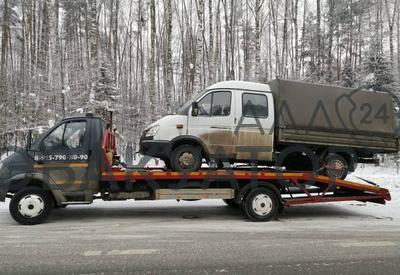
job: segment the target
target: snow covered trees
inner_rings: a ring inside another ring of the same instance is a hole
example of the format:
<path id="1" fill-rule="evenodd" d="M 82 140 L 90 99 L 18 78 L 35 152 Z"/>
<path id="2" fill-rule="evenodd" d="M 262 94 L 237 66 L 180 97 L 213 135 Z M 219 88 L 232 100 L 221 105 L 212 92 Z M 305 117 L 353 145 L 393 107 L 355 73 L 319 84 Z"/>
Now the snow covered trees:
<path id="1" fill-rule="evenodd" d="M 0 4 L 0 136 L 13 130 L 41 126 L 75 112 L 95 111 L 105 116 L 108 109 L 116 109 L 115 119 L 122 128 L 120 132 L 129 142 L 136 141 L 144 126 L 161 116 L 171 112 L 196 92 L 217 81 L 233 79 L 264 81 L 277 77 L 336 84 L 354 87 L 364 84 L 366 76 L 373 75 L 373 87 L 378 89 L 384 86 L 398 87 L 400 67 L 400 23 L 399 0 L 281 0 L 184 0 L 180 1 L 166 0 L 106 0 L 3 0 Z"/>

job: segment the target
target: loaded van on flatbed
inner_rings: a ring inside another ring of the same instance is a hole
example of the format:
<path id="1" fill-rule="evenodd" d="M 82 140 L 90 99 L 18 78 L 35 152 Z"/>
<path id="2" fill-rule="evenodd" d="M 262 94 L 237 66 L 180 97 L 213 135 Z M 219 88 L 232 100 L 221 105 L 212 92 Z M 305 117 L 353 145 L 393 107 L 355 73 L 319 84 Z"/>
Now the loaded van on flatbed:
<path id="1" fill-rule="evenodd" d="M 184 104 L 175 115 L 168 115 L 153 123 L 143 132 L 140 142 L 140 152 L 145 155 L 161 158 L 170 170 L 188 172 L 199 170 L 203 162 L 216 163 L 219 168 L 228 167 L 224 164 L 244 163 L 259 164 L 285 168 L 288 171 L 312 171 L 332 177 L 344 179 L 349 172 L 354 170 L 357 163 L 376 163 L 375 153 L 393 153 L 398 151 L 397 123 L 392 95 L 388 93 L 363 90 L 277 79 L 266 84 L 238 81 L 227 81 L 214 84 Z"/>

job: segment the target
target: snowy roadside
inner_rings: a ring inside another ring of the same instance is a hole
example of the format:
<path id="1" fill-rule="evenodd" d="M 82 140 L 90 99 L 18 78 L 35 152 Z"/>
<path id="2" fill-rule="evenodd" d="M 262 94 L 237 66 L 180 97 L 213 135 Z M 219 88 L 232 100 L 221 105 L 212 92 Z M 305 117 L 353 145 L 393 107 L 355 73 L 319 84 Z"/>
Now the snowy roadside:
<path id="1" fill-rule="evenodd" d="M 377 184 L 381 187 L 388 189 L 390 192 L 392 197 L 392 201 L 399 201 L 400 206 L 400 171 L 398 173 L 396 168 L 383 167 L 370 165 L 364 165 L 357 168 L 355 172 L 349 175 L 346 179 L 349 180 L 362 183 L 363 181 L 358 178 L 362 178 L 373 182 Z"/>

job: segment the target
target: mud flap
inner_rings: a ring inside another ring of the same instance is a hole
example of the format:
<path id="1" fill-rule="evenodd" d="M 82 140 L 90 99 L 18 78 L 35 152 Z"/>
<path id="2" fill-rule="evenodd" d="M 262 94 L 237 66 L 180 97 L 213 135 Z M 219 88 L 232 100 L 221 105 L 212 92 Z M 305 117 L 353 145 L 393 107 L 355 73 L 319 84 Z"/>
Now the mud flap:
<path id="1" fill-rule="evenodd" d="M 7 196 L 8 188 L 8 184 L 7 184 L 3 182 L 1 182 L 0 185 L 0 200 L 1 202 L 5 202 L 6 196 Z"/>

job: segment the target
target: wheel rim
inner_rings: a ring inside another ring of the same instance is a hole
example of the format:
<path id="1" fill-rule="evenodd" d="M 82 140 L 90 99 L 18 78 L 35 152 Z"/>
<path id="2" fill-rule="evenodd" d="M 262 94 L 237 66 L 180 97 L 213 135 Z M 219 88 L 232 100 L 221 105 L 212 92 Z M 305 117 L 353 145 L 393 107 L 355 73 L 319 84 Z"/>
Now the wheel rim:
<path id="1" fill-rule="evenodd" d="M 178 159 L 180 166 L 185 168 L 190 167 L 194 165 L 194 157 L 192 153 L 190 152 L 185 152 L 181 154 Z"/>
<path id="2" fill-rule="evenodd" d="M 328 162 L 327 168 L 328 170 L 328 174 L 330 177 L 339 178 L 343 175 L 345 168 L 345 166 L 343 162 L 337 159 L 336 159 Z"/>
<path id="3" fill-rule="evenodd" d="M 32 194 L 28 195 L 27 195 L 20 199 L 19 203 L 18 204 L 18 209 L 21 214 L 25 217 L 29 218 L 33 218 L 39 216 L 43 211 L 45 207 L 45 205 L 44 201 L 40 196 Z"/>
<path id="4" fill-rule="evenodd" d="M 273 206 L 273 202 L 271 198 L 268 195 L 264 194 L 259 194 L 253 198 L 252 207 L 255 213 L 256 214 L 260 216 L 265 216 L 269 214 L 272 210 Z"/>

